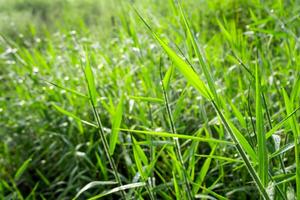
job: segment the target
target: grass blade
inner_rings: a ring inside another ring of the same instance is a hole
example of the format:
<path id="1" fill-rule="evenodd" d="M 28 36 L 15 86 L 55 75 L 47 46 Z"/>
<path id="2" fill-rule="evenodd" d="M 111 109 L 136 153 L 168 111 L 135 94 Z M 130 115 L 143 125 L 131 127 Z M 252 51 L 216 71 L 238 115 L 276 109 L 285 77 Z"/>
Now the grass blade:
<path id="1" fill-rule="evenodd" d="M 19 180 L 22 175 L 28 167 L 32 160 L 32 158 L 28 158 L 28 159 L 23 162 L 23 163 L 18 169 L 14 177 L 15 181 Z"/>
<path id="2" fill-rule="evenodd" d="M 194 136 L 180 134 L 176 134 L 164 132 L 146 131 L 141 130 L 123 129 L 119 129 L 122 131 L 134 133 L 138 134 L 153 135 L 151 136 L 168 137 L 173 138 L 175 137 L 183 139 L 187 139 L 194 140 L 202 142 L 218 143 L 223 144 L 229 145 L 233 145 L 233 143 L 228 141 L 216 139 L 209 138 L 205 138 Z"/>
<path id="3" fill-rule="evenodd" d="M 93 200 L 101 198 L 110 194 L 111 194 L 122 191 L 129 189 L 131 189 L 145 186 L 147 184 L 143 182 L 136 182 L 138 183 L 133 183 L 117 187 L 107 191 L 95 196 L 88 199 L 89 200 Z"/>
<path id="4" fill-rule="evenodd" d="M 300 107 L 299 107 L 294 110 L 283 119 L 278 123 L 270 130 L 266 133 L 266 137 L 267 139 L 272 136 L 275 132 L 285 124 L 289 119 L 291 117 L 300 109 Z"/>
<path id="5" fill-rule="evenodd" d="M 118 104 L 115 112 L 113 117 L 112 124 L 112 130 L 110 138 L 109 151 L 110 155 L 113 155 L 116 145 L 118 141 L 119 129 L 121 124 L 123 113 L 123 102 L 124 97 L 122 96 Z"/>
<path id="6" fill-rule="evenodd" d="M 297 123 L 297 119 L 295 116 L 291 116 L 293 117 L 289 118 L 289 124 L 292 129 L 293 134 L 294 138 L 294 151 L 295 155 L 296 171 L 296 194 L 298 200 L 300 197 L 300 155 L 300 142 L 299 144 L 300 130 L 299 123 Z M 283 88 L 283 93 L 286 109 L 287 114 L 292 112 L 294 106 L 292 101 L 290 99 L 286 91 Z"/>
<path id="7" fill-rule="evenodd" d="M 198 76 L 193 70 L 181 57 L 177 55 L 175 51 L 170 48 L 163 40 L 159 38 L 155 32 L 153 32 L 149 25 L 147 23 L 137 11 L 136 12 L 140 18 L 148 28 L 151 32 L 154 38 L 158 41 L 161 46 L 172 60 L 174 64 L 180 71 L 190 83 L 192 85 L 199 91 L 201 95 L 208 99 L 212 100 L 214 98 L 213 97 L 210 91 L 206 86 L 205 84 Z"/>
<path id="8" fill-rule="evenodd" d="M 87 60 L 86 66 L 84 72 L 86 83 L 87 83 L 88 91 L 90 97 L 90 101 L 94 116 L 95 116 L 98 126 L 98 132 L 101 140 L 103 144 L 104 150 L 110 165 L 113 171 L 114 176 L 119 185 L 122 186 L 122 182 L 117 170 L 117 168 L 113 159 L 110 155 L 109 150 L 109 145 L 105 136 L 104 131 L 99 113 L 96 109 L 96 92 L 94 76 L 93 77 L 91 66 L 90 66 L 88 61 Z M 124 191 L 125 190 L 120 190 L 122 195 L 123 199 L 126 199 L 126 195 Z"/>
<path id="9" fill-rule="evenodd" d="M 199 59 L 200 65 L 204 74 L 211 92 L 212 92 L 214 98 L 217 99 L 218 96 L 216 90 L 214 82 L 215 83 L 210 73 L 210 70 L 208 65 L 204 58 L 203 54 L 200 51 L 200 49 L 196 41 L 196 39 L 190 27 L 189 22 L 186 17 L 183 10 L 181 5 L 178 0 L 177 1 L 178 5 L 182 20 L 183 20 L 185 27 L 186 30 L 188 34 L 189 41 L 191 41 L 192 46 L 197 57 Z M 218 102 L 220 101 L 216 100 L 218 104 L 220 103 Z"/>
<path id="10" fill-rule="evenodd" d="M 78 198 L 81 194 L 90 189 L 97 186 L 102 185 L 100 186 L 107 185 L 112 185 L 117 184 L 117 182 L 109 181 L 94 181 L 92 182 L 91 182 L 86 185 L 77 193 L 73 199 L 74 200 Z"/>
<path id="11" fill-rule="evenodd" d="M 266 138 L 264 130 L 263 114 L 262 107 L 260 77 L 258 66 L 257 64 L 256 67 L 256 74 L 255 78 L 256 82 L 256 92 L 255 90 L 256 98 L 256 130 L 258 145 L 258 173 L 262 182 L 262 184 L 263 184 L 265 188 L 268 184 L 268 155 L 267 151 Z"/>

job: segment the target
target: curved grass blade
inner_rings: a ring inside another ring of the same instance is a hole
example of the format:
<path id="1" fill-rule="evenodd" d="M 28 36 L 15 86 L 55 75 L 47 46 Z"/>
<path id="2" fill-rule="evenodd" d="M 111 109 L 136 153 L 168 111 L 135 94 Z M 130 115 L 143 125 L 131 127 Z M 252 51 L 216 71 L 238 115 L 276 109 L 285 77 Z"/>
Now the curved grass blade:
<path id="1" fill-rule="evenodd" d="M 268 139 L 270 137 L 280 128 L 287 122 L 289 118 L 293 116 L 300 108 L 300 107 L 298 107 L 289 114 L 270 130 L 266 133 L 266 138 Z"/>
<path id="2" fill-rule="evenodd" d="M 144 182 L 136 182 L 138 183 L 133 183 L 117 187 L 107 191 L 95 196 L 88 199 L 89 200 L 93 200 L 101 198 L 110 194 L 116 193 L 122 191 L 129 189 L 137 188 L 139 187 L 143 187 L 147 184 Z"/>
<path id="3" fill-rule="evenodd" d="M 51 103 L 52 106 L 57 110 L 63 114 L 72 118 L 75 119 L 76 122 L 78 126 L 78 128 L 80 132 L 80 133 L 84 133 L 83 132 L 82 122 L 81 119 L 72 113 L 68 111 L 67 111 L 54 103 Z"/>
<path id="4" fill-rule="evenodd" d="M 28 167 L 32 160 L 32 158 L 28 158 L 28 159 L 23 162 L 23 163 L 18 169 L 14 177 L 15 181 L 19 180 L 22 175 Z"/>
<path id="5" fill-rule="evenodd" d="M 138 134 L 142 134 L 155 136 L 164 137 L 169 137 L 173 138 L 175 137 L 183 139 L 187 139 L 194 140 L 202 142 L 206 142 L 217 143 L 229 145 L 234 145 L 233 143 L 228 141 L 216 139 L 207 138 L 203 138 L 195 136 L 185 135 L 180 134 L 176 134 L 164 132 L 146 131 L 141 130 L 123 129 L 119 129 L 122 131 L 134 133 Z"/>
<path id="6" fill-rule="evenodd" d="M 200 51 L 200 49 L 196 41 L 196 39 L 190 27 L 189 22 L 186 17 L 183 10 L 181 5 L 178 0 L 177 1 L 178 5 L 182 20 L 183 20 L 185 26 L 186 32 L 187 30 L 188 37 L 190 40 L 195 53 L 200 63 L 200 65 L 207 81 L 209 88 L 212 93 L 213 96 L 216 100 L 219 105 L 218 97 L 215 86 L 213 78 L 210 73 L 210 69 L 208 64 L 205 60 L 203 55 Z"/>
<path id="7" fill-rule="evenodd" d="M 174 69 L 174 65 L 172 64 L 167 71 L 164 77 L 162 83 L 163 81 L 163 86 L 165 89 L 167 91 L 169 87 L 171 78 L 173 74 Z"/>
<path id="8" fill-rule="evenodd" d="M 193 70 L 181 57 L 177 55 L 175 51 L 168 46 L 164 41 L 159 38 L 155 32 L 153 32 L 151 28 L 138 12 L 136 10 L 136 12 L 140 18 L 151 32 L 154 38 L 158 41 L 161 46 L 172 60 L 174 64 L 180 71 L 190 83 L 192 85 L 199 91 L 201 95 L 210 100 L 212 100 L 213 96 L 211 92 L 206 86 L 205 84 L 198 76 Z"/>
<path id="9" fill-rule="evenodd" d="M 78 198 L 81 194 L 90 189 L 96 186 L 111 185 L 117 184 L 117 182 L 109 181 L 95 181 L 91 182 L 86 185 L 77 193 L 73 199 L 74 200 Z"/>

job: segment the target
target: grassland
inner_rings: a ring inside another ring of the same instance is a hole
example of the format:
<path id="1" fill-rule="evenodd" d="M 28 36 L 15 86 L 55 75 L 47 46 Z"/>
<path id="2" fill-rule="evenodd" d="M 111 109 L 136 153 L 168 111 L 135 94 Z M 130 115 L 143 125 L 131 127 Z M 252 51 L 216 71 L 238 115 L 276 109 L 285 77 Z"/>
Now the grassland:
<path id="1" fill-rule="evenodd" d="M 300 5 L 299 1 L 217 0 L 206 1 L 148 0 L 133 1 L 127 0 L 48 1 L 38 0 L 0 0 L 0 169 L 0 199 L 195 199 L 300 199 L 300 62 L 299 36 L 300 32 Z"/>

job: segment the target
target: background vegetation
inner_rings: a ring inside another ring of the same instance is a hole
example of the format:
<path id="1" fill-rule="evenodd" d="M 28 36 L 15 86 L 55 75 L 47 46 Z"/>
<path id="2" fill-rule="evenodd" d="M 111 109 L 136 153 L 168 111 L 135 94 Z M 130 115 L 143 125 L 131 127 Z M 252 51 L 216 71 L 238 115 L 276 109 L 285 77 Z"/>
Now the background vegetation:
<path id="1" fill-rule="evenodd" d="M 180 2 L 171 0 L 100 0 L 51 0 L 0 0 L 0 199 L 146 199 L 192 199 L 196 198 L 213 199 L 300 199 L 300 168 L 299 159 L 300 115 L 298 110 L 300 105 L 300 67 L 299 63 L 300 5 L 298 1 L 221 0 L 199 1 L 188 0 Z"/>

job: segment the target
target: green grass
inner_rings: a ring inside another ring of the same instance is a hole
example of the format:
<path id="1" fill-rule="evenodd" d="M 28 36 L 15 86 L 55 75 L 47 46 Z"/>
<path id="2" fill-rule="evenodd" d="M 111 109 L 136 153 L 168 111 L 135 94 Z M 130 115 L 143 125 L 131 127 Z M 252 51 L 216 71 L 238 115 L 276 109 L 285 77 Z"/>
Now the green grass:
<path id="1" fill-rule="evenodd" d="M 8 20 L 0 20 L 0 185 L 0 199 L 193 199 L 300 199 L 300 126 L 300 81 L 299 48 L 300 4 L 296 1 L 248 1 L 240 0 L 182 1 L 176 0 L 162 1 L 152 0 L 130 1 L 99 1 L 90 0 L 85 3 L 77 0 L 72 1 L 15 0 L 0 2 L 0 16 Z"/>

